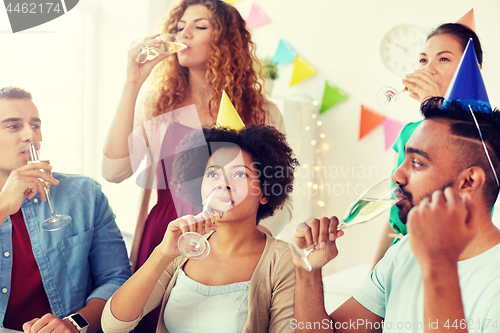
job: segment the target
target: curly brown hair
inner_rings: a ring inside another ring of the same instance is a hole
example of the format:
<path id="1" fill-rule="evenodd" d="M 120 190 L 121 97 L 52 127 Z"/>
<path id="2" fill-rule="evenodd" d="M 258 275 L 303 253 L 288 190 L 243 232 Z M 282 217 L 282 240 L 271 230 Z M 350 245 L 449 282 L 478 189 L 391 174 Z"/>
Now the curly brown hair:
<path id="1" fill-rule="evenodd" d="M 245 22 L 237 10 L 232 6 L 220 0 L 183 0 L 179 5 L 173 8 L 169 16 L 164 18 L 160 34 L 177 33 L 177 24 L 187 8 L 193 5 L 205 5 L 212 14 L 211 23 L 214 28 L 211 44 L 210 55 L 207 66 L 206 81 L 212 88 L 214 93 L 209 103 L 209 109 L 212 116 L 217 112 L 222 95 L 222 90 L 226 92 L 245 124 L 261 124 L 265 122 L 264 99 L 261 85 L 257 80 L 258 76 L 254 68 L 255 63 L 261 74 L 261 66 L 255 54 L 256 47 L 251 38 L 251 34 L 246 28 Z M 188 68 L 180 66 L 176 53 L 161 62 L 156 66 L 152 76 L 152 82 L 153 90 L 148 93 L 144 101 L 151 117 L 155 117 L 177 108 L 185 101 L 189 83 Z"/>
<path id="2" fill-rule="evenodd" d="M 281 208 L 293 189 L 294 171 L 299 164 L 287 142 L 285 135 L 273 127 L 262 125 L 251 125 L 239 131 L 227 128 L 203 128 L 203 132 L 195 131 L 184 138 L 179 145 L 179 152 L 173 159 L 173 179 L 172 184 L 177 185 L 177 194 L 188 202 L 201 208 L 202 204 L 202 199 L 200 191 L 207 162 L 211 156 L 217 149 L 236 146 L 251 155 L 253 164 L 259 176 L 261 192 L 269 201 L 265 204 L 260 204 L 257 213 L 257 223 L 262 219 L 273 215 L 276 209 Z"/>

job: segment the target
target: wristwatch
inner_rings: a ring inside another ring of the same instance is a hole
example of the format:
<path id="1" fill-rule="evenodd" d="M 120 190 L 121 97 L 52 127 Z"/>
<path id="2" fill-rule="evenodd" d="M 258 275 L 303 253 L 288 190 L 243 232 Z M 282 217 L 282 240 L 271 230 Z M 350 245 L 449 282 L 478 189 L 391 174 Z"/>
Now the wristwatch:
<path id="1" fill-rule="evenodd" d="M 62 319 L 67 319 L 77 328 L 79 332 L 84 333 L 86 333 L 88 328 L 88 324 L 84 317 L 78 313 L 74 313 L 76 314 L 72 314 Z"/>

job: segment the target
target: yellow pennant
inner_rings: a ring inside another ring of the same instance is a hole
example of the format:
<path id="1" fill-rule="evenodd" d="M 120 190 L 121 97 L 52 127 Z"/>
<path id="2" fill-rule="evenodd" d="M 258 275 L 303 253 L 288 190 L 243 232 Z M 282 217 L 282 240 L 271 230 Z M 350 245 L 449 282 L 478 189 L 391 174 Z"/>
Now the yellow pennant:
<path id="1" fill-rule="evenodd" d="M 315 74 L 317 71 L 312 65 L 308 63 L 305 59 L 298 55 L 296 55 L 294 62 L 294 67 L 292 76 L 290 84 L 290 87 L 298 83 L 299 83 Z"/>
<path id="2" fill-rule="evenodd" d="M 228 127 L 238 131 L 246 127 L 234 107 L 226 93 L 223 91 L 216 123 L 218 127 Z"/>

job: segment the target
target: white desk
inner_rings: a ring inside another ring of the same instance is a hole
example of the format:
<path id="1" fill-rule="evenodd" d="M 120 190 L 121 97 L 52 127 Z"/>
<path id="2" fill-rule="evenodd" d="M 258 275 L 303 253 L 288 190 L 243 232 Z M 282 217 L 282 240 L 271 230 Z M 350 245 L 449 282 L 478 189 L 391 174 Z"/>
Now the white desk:
<path id="1" fill-rule="evenodd" d="M 22 333 L 22 331 L 20 331 L 4 328 L 0 328 L 0 333 Z"/>

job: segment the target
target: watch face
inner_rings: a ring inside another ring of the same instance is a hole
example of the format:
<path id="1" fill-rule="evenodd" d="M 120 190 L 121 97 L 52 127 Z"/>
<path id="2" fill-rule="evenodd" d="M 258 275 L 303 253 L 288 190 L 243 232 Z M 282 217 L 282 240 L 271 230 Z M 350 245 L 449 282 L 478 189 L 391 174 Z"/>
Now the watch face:
<path id="1" fill-rule="evenodd" d="M 82 328 L 88 325 L 87 321 L 79 314 L 75 314 L 70 317 L 77 323 L 80 328 Z"/>
<path id="2" fill-rule="evenodd" d="M 417 68 L 419 55 L 427 38 L 426 33 L 421 29 L 415 26 L 407 25 L 400 25 L 390 30 L 384 37 L 381 43 L 380 50 L 382 60 L 386 67 L 394 73 L 400 76 L 411 73 Z"/>

